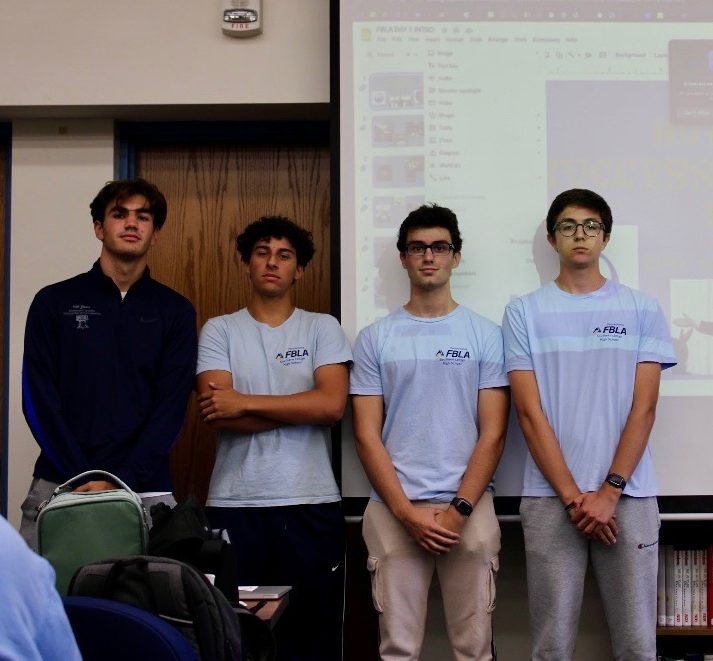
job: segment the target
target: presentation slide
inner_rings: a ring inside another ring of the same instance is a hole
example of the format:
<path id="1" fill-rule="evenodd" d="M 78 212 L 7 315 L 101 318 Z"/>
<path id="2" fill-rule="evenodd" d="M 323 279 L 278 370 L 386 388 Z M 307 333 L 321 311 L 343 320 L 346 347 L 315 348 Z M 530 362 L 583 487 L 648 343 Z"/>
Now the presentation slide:
<path id="1" fill-rule="evenodd" d="M 557 256 L 547 243 L 543 220 L 553 197 L 572 187 L 591 188 L 605 197 L 613 210 L 614 228 L 602 262 L 605 276 L 655 295 L 669 321 L 679 364 L 663 374 L 657 421 L 651 441 L 663 495 L 713 494 L 713 477 L 708 459 L 713 419 L 713 29 L 713 3 L 681 0 L 555 1 L 366 0 L 340 3 L 339 63 L 341 206 L 342 322 L 352 341 L 358 330 L 402 304 L 408 299 L 408 283 L 395 246 L 397 228 L 410 209 L 432 201 L 455 210 L 463 233 L 462 261 L 452 280 L 454 298 L 500 324 L 505 304 L 557 276 Z M 498 495 L 519 495 L 524 442 L 514 420 L 496 485 Z M 343 482 L 345 496 L 368 496 L 368 485 L 360 469 L 349 428 L 344 425 Z"/>

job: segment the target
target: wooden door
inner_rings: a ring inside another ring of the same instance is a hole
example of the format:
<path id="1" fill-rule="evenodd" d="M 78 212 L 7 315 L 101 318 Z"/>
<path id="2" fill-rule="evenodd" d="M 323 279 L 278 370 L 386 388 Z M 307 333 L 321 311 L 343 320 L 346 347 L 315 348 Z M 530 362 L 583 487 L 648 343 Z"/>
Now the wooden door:
<path id="1" fill-rule="evenodd" d="M 295 301 L 298 306 L 313 311 L 330 312 L 330 177 L 329 150 L 327 146 L 242 146 L 209 144 L 201 145 L 140 147 L 137 151 L 136 173 L 159 186 L 168 200 L 168 217 L 157 244 L 149 254 L 149 264 L 154 277 L 188 297 L 196 307 L 199 329 L 208 318 L 234 311 L 246 304 L 248 289 L 247 277 L 238 266 L 235 239 L 248 223 L 264 215 L 285 215 L 312 232 L 317 251 L 303 278 L 295 285 Z M 177 494 L 180 498 L 190 492 L 204 500 L 214 459 L 212 432 L 198 419 L 195 401 L 192 397 L 183 430 L 172 456 L 172 470 Z"/>

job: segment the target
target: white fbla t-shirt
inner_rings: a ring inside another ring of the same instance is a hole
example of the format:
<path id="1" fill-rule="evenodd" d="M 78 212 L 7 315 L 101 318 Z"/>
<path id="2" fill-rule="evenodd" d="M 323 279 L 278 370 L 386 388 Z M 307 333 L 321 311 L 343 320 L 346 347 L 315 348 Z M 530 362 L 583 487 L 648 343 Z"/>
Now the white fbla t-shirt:
<path id="1" fill-rule="evenodd" d="M 198 349 L 197 374 L 214 369 L 232 373 L 234 389 L 245 394 L 287 395 L 310 390 L 315 386 L 314 371 L 320 367 L 331 364 L 350 363 L 352 358 L 351 348 L 337 320 L 329 315 L 296 310 L 284 323 L 275 328 L 254 319 L 245 308 L 235 313 L 210 319 L 201 330 Z M 225 430 L 216 431 L 216 459 L 210 483 L 207 505 L 229 507 L 261 507 L 332 502 L 341 500 L 330 462 L 330 427 L 314 425 L 285 425 L 275 429 L 254 434 L 240 434 Z"/>
<path id="2" fill-rule="evenodd" d="M 354 365 L 350 378 L 350 393 L 356 395 L 382 395 L 386 413 L 381 437 L 408 499 L 449 502 L 457 492 L 478 438 L 478 393 L 481 389 L 507 386 L 508 382 L 504 367 L 502 334 L 498 325 L 462 306 L 445 316 L 434 318 L 415 317 L 402 308 L 362 330 L 357 338 L 354 349 Z M 372 491 L 372 499 L 381 500 L 376 492 Z"/>
<path id="3" fill-rule="evenodd" d="M 605 479 L 631 409 L 637 365 L 642 362 L 657 362 L 665 369 L 677 364 L 668 326 L 656 299 L 618 283 L 607 281 L 599 290 L 585 295 L 574 295 L 563 291 L 553 282 L 507 305 L 503 321 L 506 367 L 508 373 L 515 370 L 534 371 L 543 411 L 558 440 L 566 463 L 580 490 L 584 492 L 597 490 Z M 657 484 L 649 446 L 628 481 L 624 493 L 632 496 L 645 497 L 657 495 Z M 525 466 L 523 496 L 552 496 L 556 495 L 528 452 Z"/>

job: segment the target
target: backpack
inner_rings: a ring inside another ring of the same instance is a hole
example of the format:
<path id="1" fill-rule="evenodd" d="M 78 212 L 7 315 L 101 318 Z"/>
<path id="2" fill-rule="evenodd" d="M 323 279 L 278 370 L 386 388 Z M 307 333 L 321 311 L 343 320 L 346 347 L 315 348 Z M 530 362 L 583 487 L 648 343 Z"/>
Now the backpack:
<path id="1" fill-rule="evenodd" d="M 222 593 L 211 585 L 205 576 L 188 564 L 168 558 L 139 555 L 92 563 L 81 567 L 72 578 L 69 588 L 69 595 L 89 596 L 115 600 L 135 606 L 154 613 L 175 627 L 186 637 L 202 659 L 213 661 L 241 661 L 245 659 L 238 616 Z"/>
<path id="2" fill-rule="evenodd" d="M 56 488 L 49 500 L 41 505 L 37 519 L 38 552 L 49 561 L 55 570 L 57 590 L 64 595 L 75 571 L 84 564 L 112 557 L 146 553 L 148 538 L 148 529 L 145 510 L 141 498 L 117 477 L 104 471 L 88 471 L 78 475 Z M 91 477 L 103 479 L 117 484 L 120 488 L 102 491 L 74 492 L 73 488 L 86 481 Z"/>
<path id="3" fill-rule="evenodd" d="M 211 530 L 204 510 L 193 495 L 189 495 L 172 509 L 163 502 L 151 507 L 153 525 L 149 532 L 149 539 L 147 553 L 151 555 L 173 558 L 192 565 L 205 574 L 211 574 L 214 578 L 213 583 L 233 605 L 238 602 L 238 588 L 237 561 L 233 546 L 216 531 Z"/>

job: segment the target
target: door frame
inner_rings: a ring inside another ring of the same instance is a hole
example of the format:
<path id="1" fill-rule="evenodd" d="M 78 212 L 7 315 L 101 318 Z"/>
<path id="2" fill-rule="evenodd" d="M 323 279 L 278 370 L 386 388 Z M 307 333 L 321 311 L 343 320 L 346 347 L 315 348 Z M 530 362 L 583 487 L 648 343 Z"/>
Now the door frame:
<path id="1" fill-rule="evenodd" d="M 12 126 L 11 122 L 0 122 L 0 149 L 3 155 L 3 169 L 4 175 L 0 184 L 4 191 L 4 208 L 0 210 L 0 220 L 3 224 L 0 251 L 2 255 L 2 290 L 3 294 L 2 315 L 2 335 L 0 339 L 2 346 L 2 398 L 0 404 L 2 423 L 0 430 L 0 513 L 7 518 L 8 458 L 9 398 L 9 343 L 10 271 L 10 260 L 11 202 Z"/>

